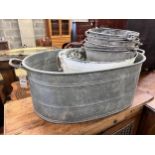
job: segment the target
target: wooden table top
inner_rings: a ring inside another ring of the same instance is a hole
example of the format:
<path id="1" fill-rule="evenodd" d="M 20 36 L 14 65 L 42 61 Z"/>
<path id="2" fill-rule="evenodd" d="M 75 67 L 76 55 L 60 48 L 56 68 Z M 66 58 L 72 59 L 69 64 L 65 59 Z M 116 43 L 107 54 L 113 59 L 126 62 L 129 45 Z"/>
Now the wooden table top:
<path id="1" fill-rule="evenodd" d="M 151 109 L 151 110 L 155 112 L 155 99 L 146 104 L 147 107 Z"/>
<path id="2" fill-rule="evenodd" d="M 142 90 L 146 92 L 148 92 L 155 96 L 155 71 L 151 71 L 153 72 L 143 72 L 143 74 L 142 74 L 138 84 L 138 87 Z M 154 112 L 155 110 L 155 98 L 153 101 L 149 102 L 146 106 L 153 110 Z"/>
<path id="3" fill-rule="evenodd" d="M 45 135 L 54 134 L 62 134 L 60 135 L 69 134 L 96 134 L 102 131 L 104 130 L 102 129 L 107 129 L 113 125 L 133 116 L 144 107 L 142 106 L 147 103 L 153 99 L 153 95 L 150 94 L 139 89 L 137 89 L 132 106 L 124 110 L 123 111 L 104 118 L 86 122 L 73 124 L 61 124 L 51 123 L 46 121 L 42 119 L 34 113 L 32 103 L 32 98 L 30 97 L 23 99 L 15 101 L 11 101 L 5 104 L 5 134 L 28 134 L 35 135 L 37 134 L 42 135 L 47 134 Z"/>
<path id="4" fill-rule="evenodd" d="M 34 54 L 38 52 L 45 51 L 49 51 L 49 52 L 57 48 L 51 47 L 33 47 L 31 48 L 20 48 L 8 50 L 2 50 L 0 53 L 0 62 L 3 61 L 1 62 L 5 61 L 9 61 L 10 58 L 18 58 L 22 59 L 27 56 L 30 55 Z"/>

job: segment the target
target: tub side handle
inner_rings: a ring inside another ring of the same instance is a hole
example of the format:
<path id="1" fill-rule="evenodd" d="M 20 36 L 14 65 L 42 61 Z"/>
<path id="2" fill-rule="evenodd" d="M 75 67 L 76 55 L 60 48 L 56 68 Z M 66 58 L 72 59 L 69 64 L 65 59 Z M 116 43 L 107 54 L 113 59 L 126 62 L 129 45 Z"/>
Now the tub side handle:
<path id="1" fill-rule="evenodd" d="M 15 68 L 22 68 L 22 60 L 17 58 L 11 58 L 9 61 L 9 65 Z M 15 62 L 17 63 L 14 63 Z"/>

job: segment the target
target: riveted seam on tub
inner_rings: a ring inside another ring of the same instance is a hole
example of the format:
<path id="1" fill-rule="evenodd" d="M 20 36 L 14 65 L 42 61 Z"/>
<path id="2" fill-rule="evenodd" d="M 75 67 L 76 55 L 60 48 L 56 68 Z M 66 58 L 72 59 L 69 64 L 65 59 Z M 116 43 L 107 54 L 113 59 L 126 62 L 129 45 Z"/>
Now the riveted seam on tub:
<path id="1" fill-rule="evenodd" d="M 131 77 L 131 73 L 129 76 L 123 76 L 123 78 L 120 78 L 112 80 L 106 80 L 108 81 L 101 80 L 97 82 L 92 82 L 92 81 L 80 83 L 71 83 L 73 84 L 67 83 L 69 84 L 64 85 L 64 83 L 59 83 L 62 85 L 58 85 L 57 83 L 48 84 L 40 81 L 34 80 L 31 78 L 29 80 L 30 82 L 37 83 L 39 85 L 50 87 L 50 86 L 55 87 L 75 87 L 88 86 L 99 85 L 109 82 L 113 82 L 114 80 L 114 82 L 123 80 L 128 77 L 132 78 Z M 132 76 L 135 77 L 135 75 Z"/>
<path id="2" fill-rule="evenodd" d="M 45 104 L 41 101 L 39 101 L 39 104 L 44 106 L 51 107 L 59 109 L 64 108 L 72 108 L 70 107 L 74 108 L 81 107 L 86 107 L 92 105 L 98 104 L 106 102 L 111 101 L 115 99 L 118 99 L 123 97 L 127 95 L 125 94 L 130 94 L 131 96 L 132 92 L 127 92 L 125 93 L 123 94 L 125 95 L 120 95 L 119 97 L 111 98 L 113 99 L 102 100 L 94 103 L 86 104 L 82 104 L 75 106 L 77 105 L 72 106 L 74 105 L 66 106 L 57 106 L 51 105 L 53 106 L 46 104 Z"/>

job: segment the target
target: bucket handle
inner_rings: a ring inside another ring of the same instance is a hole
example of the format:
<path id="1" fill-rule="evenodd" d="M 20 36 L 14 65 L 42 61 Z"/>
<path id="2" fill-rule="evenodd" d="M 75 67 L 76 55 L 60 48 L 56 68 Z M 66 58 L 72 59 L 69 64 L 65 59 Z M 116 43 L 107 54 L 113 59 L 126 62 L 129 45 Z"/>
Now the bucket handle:
<path id="1" fill-rule="evenodd" d="M 22 68 L 22 60 L 17 58 L 11 58 L 9 61 L 9 65 L 15 68 Z M 16 63 L 13 62 L 18 62 Z"/>
<path id="2" fill-rule="evenodd" d="M 87 31 L 85 31 L 85 36 L 87 36 L 89 32 Z"/>
<path id="3" fill-rule="evenodd" d="M 139 49 L 138 48 L 139 53 L 143 54 L 144 56 L 145 54 L 145 50 Z"/>

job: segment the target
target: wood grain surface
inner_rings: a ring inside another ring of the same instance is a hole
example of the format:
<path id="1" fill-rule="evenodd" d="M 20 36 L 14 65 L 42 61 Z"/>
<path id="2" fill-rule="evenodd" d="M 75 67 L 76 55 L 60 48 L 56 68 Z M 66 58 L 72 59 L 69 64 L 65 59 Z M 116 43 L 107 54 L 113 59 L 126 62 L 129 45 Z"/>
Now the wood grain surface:
<path id="1" fill-rule="evenodd" d="M 30 97 L 23 99 L 15 101 L 11 101 L 5 104 L 5 134 L 13 134 L 18 135 L 18 134 L 39 135 L 59 134 L 63 135 L 74 134 L 82 135 L 83 134 L 91 135 L 89 134 L 97 134 L 120 122 L 124 120 L 132 117 L 136 115 L 142 111 L 143 105 L 147 103 L 153 99 L 152 95 L 143 91 L 139 89 L 137 89 L 134 99 L 134 100 L 131 106 L 123 111 L 113 115 L 104 118 L 86 122 L 73 124 L 61 124 L 51 123 L 46 121 L 42 119 L 34 113 L 33 108 L 32 102 L 32 98 Z"/>
<path id="2" fill-rule="evenodd" d="M 138 85 L 140 89 L 146 92 L 148 92 L 152 94 L 154 97 L 155 95 L 155 71 L 151 71 L 153 72 L 143 72 L 143 74 L 142 74 Z M 155 111 L 155 100 L 153 100 L 146 105 L 147 106 L 154 111 Z"/>

